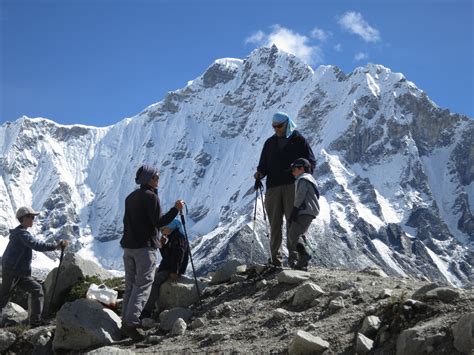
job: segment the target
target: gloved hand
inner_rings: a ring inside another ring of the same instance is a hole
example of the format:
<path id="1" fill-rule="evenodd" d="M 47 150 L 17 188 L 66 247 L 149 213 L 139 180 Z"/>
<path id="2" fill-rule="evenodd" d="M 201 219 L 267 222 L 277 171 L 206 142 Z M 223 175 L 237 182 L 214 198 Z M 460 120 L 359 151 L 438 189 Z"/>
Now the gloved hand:
<path id="1" fill-rule="evenodd" d="M 295 222 L 297 220 L 299 209 L 297 207 L 293 207 L 290 217 L 290 221 L 293 222 Z"/>
<path id="2" fill-rule="evenodd" d="M 262 189 L 263 187 L 263 185 L 260 179 L 256 179 L 255 181 L 254 188 L 255 190 Z"/>

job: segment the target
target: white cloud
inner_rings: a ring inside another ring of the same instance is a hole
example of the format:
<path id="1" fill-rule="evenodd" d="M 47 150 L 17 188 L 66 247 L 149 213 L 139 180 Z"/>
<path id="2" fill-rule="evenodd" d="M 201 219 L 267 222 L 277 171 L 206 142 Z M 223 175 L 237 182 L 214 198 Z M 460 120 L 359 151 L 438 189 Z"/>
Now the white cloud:
<path id="1" fill-rule="evenodd" d="M 245 41 L 246 45 L 248 43 L 254 43 L 259 44 L 264 40 L 265 34 L 261 31 L 260 30 L 258 31 L 246 39 Z"/>
<path id="2" fill-rule="evenodd" d="M 278 25 L 272 26 L 272 33 L 266 34 L 261 31 L 256 32 L 245 40 L 245 43 L 251 43 L 260 46 L 266 46 L 270 47 L 274 44 L 281 50 L 293 54 L 309 64 L 317 64 L 323 62 L 323 52 L 321 48 L 315 45 L 310 44 L 310 38 L 286 28 Z"/>
<path id="3" fill-rule="evenodd" d="M 369 57 L 367 53 L 359 52 L 355 54 L 354 59 L 357 61 L 359 61 L 367 59 Z"/>
<path id="4" fill-rule="evenodd" d="M 311 37 L 316 39 L 322 42 L 326 41 L 330 34 L 330 33 L 323 30 L 317 27 L 315 27 L 311 32 Z"/>
<path id="5" fill-rule="evenodd" d="M 369 42 L 378 42 L 380 39 L 380 35 L 378 30 L 372 27 L 365 21 L 360 13 L 356 12 L 346 12 L 338 21 L 338 22 L 342 28 L 352 33 L 360 36 L 364 41 Z"/>
<path id="6" fill-rule="evenodd" d="M 335 45 L 334 48 L 335 51 L 340 52 L 343 50 L 342 47 L 343 46 L 339 43 Z"/>

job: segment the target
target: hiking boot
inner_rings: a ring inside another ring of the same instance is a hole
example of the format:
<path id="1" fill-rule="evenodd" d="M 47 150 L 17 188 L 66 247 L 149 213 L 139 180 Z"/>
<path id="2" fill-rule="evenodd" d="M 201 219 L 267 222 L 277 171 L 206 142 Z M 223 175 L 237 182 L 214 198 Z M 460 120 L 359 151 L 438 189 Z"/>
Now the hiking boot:
<path id="1" fill-rule="evenodd" d="M 48 320 L 41 319 L 39 320 L 29 321 L 29 324 L 31 328 L 33 328 L 43 326 L 47 326 L 52 324 L 52 322 Z"/>
<path id="2" fill-rule="evenodd" d="M 125 324 L 122 324 L 121 330 L 122 336 L 130 338 L 135 341 L 141 341 L 145 339 L 145 337 L 141 334 L 138 331 L 136 326 L 129 326 Z"/>
<path id="3" fill-rule="evenodd" d="M 282 263 L 280 259 L 276 258 L 272 258 L 274 259 L 269 259 L 268 262 L 269 265 L 277 267 L 282 267 Z"/>
<path id="4" fill-rule="evenodd" d="M 146 318 L 152 318 L 152 312 L 144 309 L 141 314 L 139 318 L 141 320 L 145 319 Z"/>
<path id="5" fill-rule="evenodd" d="M 298 260 L 295 266 L 295 269 L 307 271 L 308 269 L 308 264 L 310 259 L 311 261 L 311 256 L 308 254 L 301 254 L 298 256 Z"/>

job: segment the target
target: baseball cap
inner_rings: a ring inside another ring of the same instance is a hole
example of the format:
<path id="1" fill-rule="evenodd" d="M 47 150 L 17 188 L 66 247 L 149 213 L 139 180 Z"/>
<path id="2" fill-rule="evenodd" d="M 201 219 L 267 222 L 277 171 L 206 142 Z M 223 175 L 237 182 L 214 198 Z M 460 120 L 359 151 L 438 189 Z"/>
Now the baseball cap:
<path id="1" fill-rule="evenodd" d="M 39 215 L 39 212 L 34 211 L 32 208 L 28 207 L 21 207 L 17 210 L 16 214 L 16 218 L 19 219 L 27 215 Z"/>

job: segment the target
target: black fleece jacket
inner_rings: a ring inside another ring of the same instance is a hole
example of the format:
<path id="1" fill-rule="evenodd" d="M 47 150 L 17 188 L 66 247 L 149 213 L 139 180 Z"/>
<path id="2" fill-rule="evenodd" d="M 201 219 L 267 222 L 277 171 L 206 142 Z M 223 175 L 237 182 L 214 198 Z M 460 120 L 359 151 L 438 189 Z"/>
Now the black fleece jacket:
<path id="1" fill-rule="evenodd" d="M 290 136 L 285 146 L 281 149 L 278 145 L 278 138 L 276 134 L 267 139 L 263 146 L 257 171 L 267 177 L 266 182 L 267 188 L 291 184 L 294 184 L 295 180 L 289 169 L 291 164 L 298 158 L 304 158 L 308 160 L 311 165 L 311 174 L 313 173 L 316 163 L 313 152 L 306 139 L 296 130 Z"/>
<path id="2" fill-rule="evenodd" d="M 125 212 L 123 220 L 124 226 L 124 233 L 120 243 L 123 248 L 135 249 L 149 247 L 157 248 L 154 239 L 159 228 L 168 224 L 177 216 L 178 210 L 174 207 L 169 210 L 166 214 L 162 216 L 160 202 L 156 190 L 147 185 L 141 185 L 141 187 L 128 195 L 125 201 Z"/>

